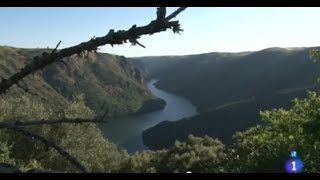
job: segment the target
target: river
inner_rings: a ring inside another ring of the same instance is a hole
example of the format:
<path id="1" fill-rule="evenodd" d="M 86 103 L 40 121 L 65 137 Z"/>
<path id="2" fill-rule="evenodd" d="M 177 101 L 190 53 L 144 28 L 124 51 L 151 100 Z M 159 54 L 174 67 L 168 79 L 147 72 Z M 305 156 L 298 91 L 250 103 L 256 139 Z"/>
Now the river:
<path id="1" fill-rule="evenodd" d="M 167 104 L 164 109 L 147 113 L 140 115 L 125 117 L 118 118 L 111 121 L 101 126 L 101 130 L 108 139 L 110 141 L 125 149 L 130 153 L 134 153 L 136 151 L 140 151 L 149 149 L 143 143 L 142 136 L 142 132 L 147 129 L 161 122 L 166 120 L 173 121 L 178 120 L 182 118 L 192 116 L 197 114 L 195 106 L 189 101 L 186 98 L 175 95 L 156 88 L 154 85 L 158 80 L 153 79 L 146 84 L 148 88 L 155 96 L 165 100 Z"/>

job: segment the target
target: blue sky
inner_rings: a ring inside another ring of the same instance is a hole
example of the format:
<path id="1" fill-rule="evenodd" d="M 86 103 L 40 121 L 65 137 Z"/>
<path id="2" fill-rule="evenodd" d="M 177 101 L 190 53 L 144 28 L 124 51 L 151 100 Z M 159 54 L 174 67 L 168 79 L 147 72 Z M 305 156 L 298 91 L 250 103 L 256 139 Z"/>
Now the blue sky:
<path id="1" fill-rule="evenodd" d="M 108 45 L 101 47 L 101 52 L 105 52 L 122 55 L 130 57 L 141 56 L 177 55 L 207 53 L 208 52 L 230 52 L 253 51 L 271 47 L 301 47 L 320 46 L 320 8 L 306 8 L 292 7 L 288 8 L 272 7 L 255 8 L 233 7 L 189 7 L 176 18 L 179 20 L 184 30 L 181 35 L 172 33 L 172 31 L 158 33 L 152 36 L 144 36 L 140 39 L 140 43 L 144 44 L 147 48 L 145 49 L 139 46 L 131 46 L 130 44 L 112 47 Z M 141 25 L 145 25 L 155 18 L 156 8 L 150 7 L 76 7 L 72 8 L 68 7 L 34 8 L 16 8 L 2 7 L 0 10 L 0 45 L 29 48 L 44 47 L 48 46 L 52 48 L 62 39 L 61 48 L 72 46 L 88 40 L 94 36 L 103 36 L 107 34 L 110 29 L 121 30 L 130 28 L 134 24 Z M 177 8 L 168 8 L 167 12 L 172 12 Z"/>

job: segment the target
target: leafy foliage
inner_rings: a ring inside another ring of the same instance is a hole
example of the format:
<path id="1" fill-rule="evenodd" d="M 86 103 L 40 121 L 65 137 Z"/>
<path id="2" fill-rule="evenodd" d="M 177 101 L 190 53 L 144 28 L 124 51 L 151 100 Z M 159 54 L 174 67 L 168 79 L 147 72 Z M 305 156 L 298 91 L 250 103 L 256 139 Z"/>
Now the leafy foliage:
<path id="1" fill-rule="evenodd" d="M 164 157 L 167 152 L 167 150 L 150 151 L 148 150 L 149 151 L 144 151 L 141 153 L 136 153 L 128 157 L 121 165 L 121 166 L 118 170 L 118 172 L 129 173 L 154 173 L 158 172 L 158 168 L 160 164 L 162 158 Z"/>
<path id="2" fill-rule="evenodd" d="M 93 124 L 87 124 L 67 124 L 47 125 L 31 127 L 32 130 L 55 142 L 69 150 L 71 153 L 86 165 L 94 172 L 109 172 L 115 169 L 117 169 L 122 160 L 126 158 L 127 153 L 117 148 L 117 146 L 109 142 L 104 137 L 99 128 Z M 32 140 L 22 135 L 6 130 L 1 130 L 1 142 L 5 142 L 11 147 L 9 157 L 15 159 L 18 165 L 27 168 L 40 168 L 51 169 L 59 171 L 74 172 L 78 171 L 63 157 L 52 149 L 49 149 L 41 143 Z M 23 96 L 19 98 L 10 98 L 6 100 L 2 99 L 0 104 L 2 105 L 0 109 L 1 119 L 10 120 L 23 120 L 25 121 L 37 119 L 54 119 L 58 117 L 77 118 L 92 118 L 95 113 L 84 105 L 84 97 L 80 95 L 75 97 L 73 102 L 69 103 L 64 111 L 58 114 L 54 113 L 49 109 L 46 109 L 41 103 L 35 102 L 29 97 Z M 6 157 L 6 153 L 4 152 L 0 154 Z M 25 151 L 21 151 L 21 149 L 25 149 Z"/>
<path id="3" fill-rule="evenodd" d="M 15 164 L 15 163 L 14 159 L 10 158 L 10 154 L 11 146 L 7 146 L 9 145 L 6 143 L 0 142 L 0 162 L 3 163 Z"/>
<path id="4" fill-rule="evenodd" d="M 224 172 L 285 172 L 284 164 L 290 157 L 289 151 L 293 149 L 297 151 L 304 164 L 303 172 L 319 172 L 320 168 L 317 164 L 320 160 L 320 142 L 319 138 L 320 106 L 320 95 L 314 92 L 309 92 L 308 98 L 300 100 L 298 99 L 294 99 L 294 106 L 290 109 L 286 110 L 281 108 L 261 112 L 262 119 L 268 124 L 261 126 L 259 125 L 251 128 L 241 133 L 237 133 L 235 136 L 236 143 L 228 150 L 224 159 L 218 166 Z M 218 167 L 214 164 L 211 168 L 212 171 Z"/>
<path id="5" fill-rule="evenodd" d="M 310 57 L 313 58 L 313 59 L 315 63 L 319 63 L 320 57 L 320 50 L 318 49 L 312 49 L 310 52 Z"/>
<path id="6" fill-rule="evenodd" d="M 219 140 L 211 138 L 207 136 L 203 137 L 194 137 L 193 135 L 189 135 L 188 139 L 184 142 L 176 141 L 174 146 L 168 150 L 168 151 L 162 159 L 160 163 L 159 172 L 177 172 L 184 173 L 190 170 L 193 172 L 198 172 L 202 171 L 205 166 L 207 162 L 217 163 L 221 158 L 223 156 L 224 146 Z"/>
<path id="7" fill-rule="evenodd" d="M 265 124 L 256 126 L 235 135 L 235 143 L 226 149 L 219 140 L 208 137 L 195 137 L 191 135 L 183 142 L 177 141 L 173 147 L 158 151 L 146 151 L 129 156 L 125 151 L 119 150 L 116 146 L 105 139 L 95 124 L 74 124 L 33 127 L 31 128 L 37 132 L 67 148 L 74 155 L 78 158 L 94 172 L 180 172 L 184 173 L 189 170 L 193 172 L 284 172 L 284 162 L 289 159 L 289 152 L 293 149 L 297 150 L 299 158 L 304 162 L 303 172 L 320 172 L 319 166 L 316 165 L 320 160 L 320 134 L 318 130 L 320 126 L 320 95 L 314 92 L 308 92 L 308 98 L 293 100 L 294 104 L 292 108 L 288 109 L 281 108 L 263 111 L 260 113 Z M 68 161 L 52 150 L 45 147 L 41 144 L 24 137 L 1 129 L 0 158 L 1 162 L 15 163 L 26 168 L 43 168 L 71 172 L 77 171 Z M 51 118 L 57 115 L 45 109 L 41 109 L 41 104 L 33 103 L 29 97 L 22 97 L 18 99 L 12 98 L 5 100 L 1 99 L 1 104 L 6 104 L 0 108 L 2 116 L 11 119 L 21 118 L 22 114 L 30 120 L 34 115 L 40 117 Z M 83 96 L 76 96 L 73 102 L 69 104 L 67 109 L 59 115 L 74 118 L 80 117 L 88 118 L 94 115 L 93 111 L 85 107 Z M 21 105 L 28 105 L 19 112 L 9 115 L 13 108 Z"/>
<path id="8" fill-rule="evenodd" d="M 137 62 L 147 70 L 150 77 L 155 77 L 160 80 L 155 85 L 160 88 L 186 97 L 197 107 L 199 115 L 192 117 L 183 119 L 173 122 L 160 123 L 144 132 L 144 143 L 153 149 L 170 148 L 176 139 L 183 141 L 191 134 L 202 137 L 206 135 L 217 138 L 227 145 L 234 143 L 232 136 L 238 131 L 242 131 L 258 124 L 265 123 L 260 121 L 259 111 L 274 108 L 288 108 L 292 106 L 292 98 L 306 98 L 306 90 L 310 90 L 314 91 L 319 89 L 320 84 L 316 82 L 316 77 L 320 72 L 320 68 L 314 64 L 309 56 L 310 48 L 287 49 L 281 48 L 270 48 L 259 51 L 239 53 L 212 53 L 171 57 L 146 58 L 136 59 Z"/>
<path id="9" fill-rule="evenodd" d="M 129 157 L 119 170 L 119 172 L 132 172 L 163 173 L 184 173 L 190 170 L 193 172 L 201 172 L 203 168 L 207 168 L 207 162 L 213 162 L 218 163 L 223 156 L 224 146 L 219 140 L 211 138 L 207 136 L 203 137 L 194 137 L 193 135 L 189 135 L 188 139 L 184 142 L 176 141 L 175 145 L 169 149 L 165 149 L 156 151 L 145 151 L 141 153 L 137 153 Z"/>

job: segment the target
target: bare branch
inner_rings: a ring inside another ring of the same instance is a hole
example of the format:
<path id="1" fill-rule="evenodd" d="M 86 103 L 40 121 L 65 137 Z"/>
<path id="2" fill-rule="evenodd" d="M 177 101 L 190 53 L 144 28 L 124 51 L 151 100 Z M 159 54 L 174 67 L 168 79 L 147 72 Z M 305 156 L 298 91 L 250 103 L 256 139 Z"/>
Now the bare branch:
<path id="1" fill-rule="evenodd" d="M 172 29 L 174 33 L 178 33 L 181 31 L 179 21 L 168 21 L 177 15 L 186 8 L 180 8 L 165 19 L 167 20 L 160 22 L 155 21 L 151 21 L 148 25 L 139 27 L 133 27 L 126 31 L 122 30 L 115 32 L 111 29 L 108 34 L 102 37 L 97 37 L 90 40 L 68 48 L 63 49 L 57 52 L 53 51 L 51 54 L 43 53 L 41 57 L 36 56 L 31 63 L 27 65 L 18 72 L 12 76 L 7 79 L 2 79 L 0 86 L 0 94 L 4 94 L 11 86 L 17 83 L 22 79 L 30 74 L 42 69 L 46 66 L 51 64 L 65 57 L 68 57 L 75 54 L 79 54 L 85 51 L 94 51 L 100 46 L 108 44 L 113 45 L 117 44 L 118 45 L 125 43 L 129 40 L 136 40 L 140 38 L 140 36 L 149 34 L 150 35 L 164 31 L 168 29 Z M 159 8 L 159 16 L 162 16 L 165 12 L 163 8 Z M 59 41 L 58 45 L 61 43 Z"/>
<path id="2" fill-rule="evenodd" d="M 167 17 L 166 20 L 167 21 L 169 21 L 175 17 L 180 13 L 186 9 L 188 7 L 181 7 Z"/>
<path id="3" fill-rule="evenodd" d="M 52 55 L 55 51 L 56 53 L 57 48 L 58 48 L 62 41 L 60 40 L 58 44 L 56 45 L 55 50 L 54 48 L 51 53 Z"/>
<path id="4" fill-rule="evenodd" d="M 85 173 L 89 173 L 89 171 L 78 159 L 74 157 L 65 149 L 58 145 L 54 142 L 49 140 L 42 136 L 23 128 L 12 124 L 13 123 L 0 122 L 0 129 L 4 128 L 9 129 L 16 132 L 20 133 L 28 137 L 30 137 L 42 142 L 43 143 L 47 146 L 50 147 L 54 148 L 56 151 L 67 159 L 76 167 L 80 170 Z"/>
<path id="5" fill-rule="evenodd" d="M 145 46 L 140 43 L 136 40 L 135 39 L 135 43 L 144 48 L 147 48 Z"/>
<path id="6" fill-rule="evenodd" d="M 160 7 L 158 8 L 157 9 L 157 20 L 155 21 L 164 21 L 165 20 L 166 12 L 166 8 L 164 7 Z"/>
<path id="7" fill-rule="evenodd" d="M 75 119 L 68 119 L 50 120 L 42 120 L 24 121 L 25 122 L 20 121 L 16 121 L 13 123 L 11 123 L 18 126 L 22 126 L 39 125 L 50 125 L 54 124 L 69 123 L 107 123 L 107 121 L 104 121 L 100 119 L 85 119 L 77 118 Z"/>

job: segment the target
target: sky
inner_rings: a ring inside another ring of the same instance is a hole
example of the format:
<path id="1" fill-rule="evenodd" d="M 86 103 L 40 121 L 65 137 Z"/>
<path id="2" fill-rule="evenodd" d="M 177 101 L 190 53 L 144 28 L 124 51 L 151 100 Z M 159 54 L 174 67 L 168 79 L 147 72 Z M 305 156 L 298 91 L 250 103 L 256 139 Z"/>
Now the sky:
<path id="1" fill-rule="evenodd" d="M 173 20 L 179 20 L 182 28 L 185 31 L 180 34 L 174 34 L 171 30 L 155 34 L 142 36 L 139 41 L 145 48 L 128 44 L 112 47 L 108 45 L 100 47 L 100 52 L 122 55 L 129 57 L 196 54 L 212 52 L 229 52 L 256 51 L 271 47 L 305 47 L 320 46 L 320 8 L 316 7 L 247 7 L 189 7 Z M 59 48 L 63 48 L 76 45 L 82 42 L 87 41 L 94 36 L 98 37 L 106 35 L 110 29 L 119 30 L 127 30 L 133 25 L 142 26 L 147 24 L 156 18 L 156 7 L 55 7 L 39 7 L 35 8 L 27 7 L 0 7 L 0 45 L 27 48 L 45 48 L 47 47 L 54 48 L 61 39 L 62 42 Z M 167 13 L 173 12 L 176 8 L 169 7 Z"/>

